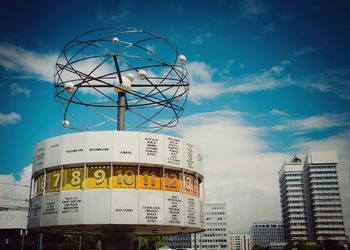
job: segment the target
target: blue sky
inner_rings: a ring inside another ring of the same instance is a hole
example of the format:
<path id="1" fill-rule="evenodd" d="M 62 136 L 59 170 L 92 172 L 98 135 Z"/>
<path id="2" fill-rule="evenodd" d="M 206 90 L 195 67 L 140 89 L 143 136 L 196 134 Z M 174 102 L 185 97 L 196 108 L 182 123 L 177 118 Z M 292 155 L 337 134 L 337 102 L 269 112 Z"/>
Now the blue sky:
<path id="1" fill-rule="evenodd" d="M 277 187 L 277 173 L 281 165 L 292 153 L 316 150 L 337 150 L 339 157 L 339 172 L 343 190 L 349 189 L 349 184 L 350 116 L 350 21 L 348 1 L 261 1 L 253 0 L 231 1 L 80 1 L 12 1 L 4 0 L 0 12 L 0 90 L 1 95 L 0 118 L 0 174 L 18 182 L 23 178 L 24 168 L 30 164 L 34 146 L 39 140 L 68 132 L 61 126 L 62 118 L 53 97 L 53 72 L 55 60 L 66 42 L 85 31 L 102 27 L 129 26 L 157 33 L 174 41 L 182 54 L 186 55 L 192 84 L 188 103 L 182 120 L 175 130 L 162 132 L 190 137 L 201 146 L 207 160 L 207 194 L 211 187 L 225 190 L 219 198 L 229 204 L 233 231 L 246 231 L 252 220 L 279 219 L 280 215 Z M 272 212 L 260 213 L 255 210 L 239 211 L 238 207 L 255 206 L 259 203 L 259 194 L 267 203 L 261 209 Z M 350 196 L 343 192 L 344 215 L 350 225 Z M 267 173 L 265 189 L 254 184 L 262 172 Z M 212 146 L 219 138 L 225 141 L 225 147 Z M 235 203 L 230 201 L 233 193 L 241 193 Z M 207 195 L 209 200 L 215 200 L 214 192 Z"/>

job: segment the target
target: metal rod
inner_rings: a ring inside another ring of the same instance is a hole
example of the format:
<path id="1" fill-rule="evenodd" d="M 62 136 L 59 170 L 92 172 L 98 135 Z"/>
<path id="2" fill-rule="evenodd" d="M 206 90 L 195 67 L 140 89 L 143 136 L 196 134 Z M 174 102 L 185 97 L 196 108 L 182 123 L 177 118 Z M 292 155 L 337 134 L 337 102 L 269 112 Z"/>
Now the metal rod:
<path id="1" fill-rule="evenodd" d="M 43 241 L 43 233 L 39 233 L 38 241 L 37 250 L 42 250 L 43 249 L 42 245 Z"/>
<path id="2" fill-rule="evenodd" d="M 118 95 L 118 121 L 117 130 L 120 131 L 124 131 L 125 129 L 125 119 L 126 101 L 126 97 L 125 92 L 119 92 Z M 115 62 L 116 71 L 119 81 L 120 85 L 124 84 L 123 83 L 118 62 L 117 55 L 114 54 L 113 56 L 114 64 Z"/>
<path id="3" fill-rule="evenodd" d="M 120 131 L 124 131 L 125 129 L 125 119 L 126 101 L 126 96 L 124 92 L 120 92 L 119 94 L 118 92 L 118 121 L 117 130 Z"/>
<path id="4" fill-rule="evenodd" d="M 21 250 L 25 249 L 24 248 L 24 243 L 25 233 L 25 229 L 21 229 L 22 240 L 21 243 Z"/>

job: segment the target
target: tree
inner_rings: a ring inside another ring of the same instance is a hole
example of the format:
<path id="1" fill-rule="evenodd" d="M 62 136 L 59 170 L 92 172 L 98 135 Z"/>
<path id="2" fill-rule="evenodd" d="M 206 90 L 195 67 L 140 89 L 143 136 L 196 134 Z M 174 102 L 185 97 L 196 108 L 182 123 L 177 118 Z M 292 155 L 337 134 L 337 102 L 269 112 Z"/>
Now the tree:
<path id="1" fill-rule="evenodd" d="M 332 240 L 325 240 L 322 242 L 322 246 L 323 248 L 321 249 L 330 250 L 345 250 L 344 246 L 338 241 Z"/>
<path id="2" fill-rule="evenodd" d="M 141 249 L 138 250 L 155 250 L 163 246 L 165 243 L 161 236 L 142 236 L 140 237 L 141 245 Z"/>
<path id="3" fill-rule="evenodd" d="M 62 248 L 62 250 L 79 250 L 80 235 L 65 235 L 64 237 L 64 241 L 63 241 L 61 246 Z M 92 236 L 82 235 L 81 238 L 81 249 L 97 249 L 98 242 L 99 240 L 99 236 Z"/>
<path id="4" fill-rule="evenodd" d="M 259 245 L 254 245 L 252 249 L 253 250 L 265 250 L 265 248 Z"/>

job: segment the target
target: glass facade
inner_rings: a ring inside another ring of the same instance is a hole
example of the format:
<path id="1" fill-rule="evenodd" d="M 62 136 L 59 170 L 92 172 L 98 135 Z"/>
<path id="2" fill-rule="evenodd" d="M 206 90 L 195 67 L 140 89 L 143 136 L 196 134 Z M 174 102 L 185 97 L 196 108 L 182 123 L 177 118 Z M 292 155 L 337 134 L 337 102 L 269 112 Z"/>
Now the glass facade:
<path id="1" fill-rule="evenodd" d="M 268 221 L 263 221 L 261 222 L 254 222 L 253 226 L 251 227 L 250 232 L 252 239 L 253 246 L 258 245 L 264 247 L 268 247 L 273 243 L 279 243 L 284 242 L 284 239 L 283 226 L 282 222 Z"/>
<path id="2" fill-rule="evenodd" d="M 197 235 L 196 238 L 197 249 L 210 250 L 215 250 L 219 249 L 224 250 L 230 250 L 231 248 L 229 242 L 229 234 L 227 220 L 226 203 L 205 203 L 206 209 L 206 231 Z M 192 237 L 193 243 L 192 248 L 195 248 L 194 244 L 195 242 L 194 237 Z"/>

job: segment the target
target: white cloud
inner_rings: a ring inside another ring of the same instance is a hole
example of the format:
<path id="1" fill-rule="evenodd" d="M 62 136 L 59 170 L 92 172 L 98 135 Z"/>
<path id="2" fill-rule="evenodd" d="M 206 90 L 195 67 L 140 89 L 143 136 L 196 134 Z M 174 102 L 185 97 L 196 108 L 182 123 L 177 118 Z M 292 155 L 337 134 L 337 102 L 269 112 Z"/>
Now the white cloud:
<path id="1" fill-rule="evenodd" d="M 21 47 L 10 44 L 0 44 L 0 66 L 9 71 L 25 74 L 25 76 L 29 76 L 37 78 L 44 81 L 53 82 L 53 75 L 55 63 L 58 56 L 58 53 L 40 53 L 27 50 Z"/>
<path id="2" fill-rule="evenodd" d="M 205 32 L 207 33 L 202 33 L 195 36 L 190 42 L 192 45 L 202 45 L 206 39 L 210 39 L 208 38 L 212 37 L 212 33 L 210 32 Z"/>
<path id="3" fill-rule="evenodd" d="M 314 89 L 323 92 L 327 92 L 332 93 L 344 99 L 350 100 L 350 69 L 346 68 L 342 68 L 340 69 L 327 71 L 315 73 L 305 76 L 299 80 L 299 85 L 308 89 Z"/>
<path id="4" fill-rule="evenodd" d="M 293 62 L 290 60 L 286 59 L 281 61 L 281 65 L 283 65 L 283 66 L 291 64 Z"/>
<path id="5" fill-rule="evenodd" d="M 344 218 L 346 227 L 350 229 L 350 192 L 349 194 L 350 186 L 349 176 L 350 172 L 350 154 L 349 156 L 350 148 L 350 129 L 343 132 L 323 139 L 307 141 L 303 142 L 293 145 L 293 148 L 300 152 L 325 151 L 337 151 L 338 155 L 338 175 L 341 194 L 343 211 Z"/>
<path id="6" fill-rule="evenodd" d="M 271 110 L 271 114 L 278 116 L 289 116 L 289 114 L 287 112 L 280 110 L 276 108 L 274 108 Z"/>
<path id="7" fill-rule="evenodd" d="M 242 0 L 244 1 L 240 1 L 240 9 L 241 17 L 244 19 L 251 21 L 256 21 L 260 19 L 269 15 L 270 13 L 270 9 L 267 3 L 268 2 L 257 0 Z"/>
<path id="8" fill-rule="evenodd" d="M 189 99 L 193 102 L 199 104 L 206 99 L 211 99 L 221 95 L 223 90 L 225 87 L 223 82 L 214 82 L 212 79 L 213 71 L 207 63 L 194 61 L 187 64 L 187 68 L 189 72 L 190 80 L 190 90 Z"/>
<path id="9" fill-rule="evenodd" d="M 199 104 L 204 100 L 215 98 L 223 94 L 238 93 L 246 93 L 258 91 L 269 90 L 285 86 L 292 83 L 292 80 L 289 75 L 285 76 L 280 76 L 280 73 L 284 70 L 283 67 L 275 66 L 270 69 L 257 74 L 248 74 L 233 80 L 217 81 L 213 80 L 215 69 L 212 69 L 207 63 L 194 61 L 187 64 L 187 66 L 190 76 L 191 87 L 190 92 L 189 99 L 195 103 Z"/>
<path id="10" fill-rule="evenodd" d="M 0 126 L 6 126 L 11 124 L 15 124 L 21 120 L 21 115 L 15 112 L 12 112 L 7 114 L 0 113 Z"/>
<path id="11" fill-rule="evenodd" d="M 277 74 L 279 74 L 284 71 L 284 68 L 281 66 L 273 66 L 271 69 L 271 71 Z"/>
<path id="12" fill-rule="evenodd" d="M 304 56 L 304 55 L 316 52 L 316 49 L 312 47 L 305 47 L 294 51 L 294 54 L 297 56 Z"/>
<path id="13" fill-rule="evenodd" d="M 226 64 L 225 68 L 223 69 L 223 73 L 227 75 L 230 73 L 232 67 L 235 63 L 235 60 L 233 59 L 229 59 Z"/>
<path id="14" fill-rule="evenodd" d="M 11 92 L 11 96 L 16 96 L 22 94 L 23 94 L 27 97 L 29 97 L 31 92 L 31 90 L 21 86 L 17 83 L 12 83 L 10 86 Z"/>
<path id="15" fill-rule="evenodd" d="M 206 202 L 226 202 L 228 207 L 230 228 L 236 231 L 247 232 L 252 223 L 257 220 L 281 220 L 281 214 L 279 200 L 278 178 L 277 174 L 283 162 L 288 159 L 288 155 L 281 153 L 270 152 L 266 142 L 258 138 L 264 134 L 264 130 L 260 128 L 248 126 L 241 118 L 241 113 L 228 110 L 196 114 L 182 118 L 181 122 L 175 129 L 178 135 L 187 139 L 199 146 L 204 156 L 205 168 L 205 190 Z"/>
<path id="16" fill-rule="evenodd" d="M 349 117 L 349 113 L 344 113 L 342 114 L 324 114 L 311 116 L 303 119 L 287 119 L 283 121 L 283 123 L 274 127 L 277 130 L 298 131 L 313 130 L 322 130 L 332 128 L 345 127 L 350 124 Z"/>
<path id="17" fill-rule="evenodd" d="M 29 194 L 30 178 L 32 170 L 32 166 L 28 164 L 20 173 L 20 178 L 17 182 L 15 178 L 12 174 L 6 175 L 0 175 L 0 204 L 3 206 L 18 206 L 27 207 L 28 205 Z"/>

